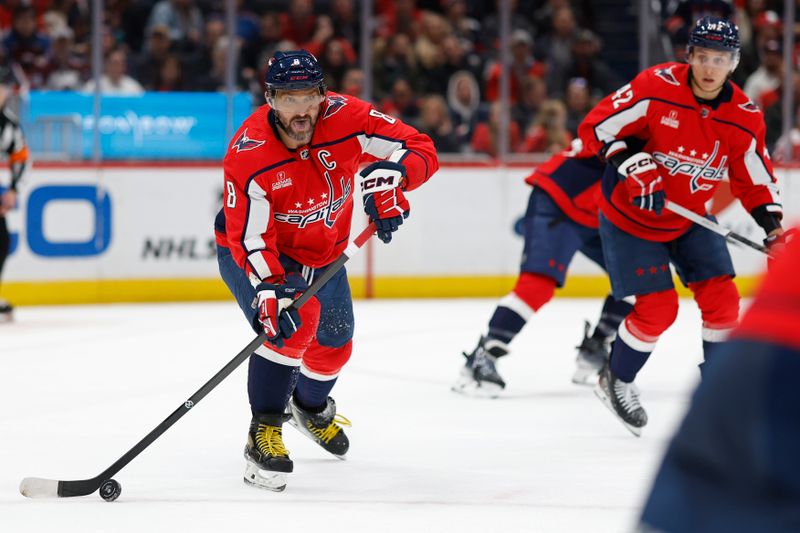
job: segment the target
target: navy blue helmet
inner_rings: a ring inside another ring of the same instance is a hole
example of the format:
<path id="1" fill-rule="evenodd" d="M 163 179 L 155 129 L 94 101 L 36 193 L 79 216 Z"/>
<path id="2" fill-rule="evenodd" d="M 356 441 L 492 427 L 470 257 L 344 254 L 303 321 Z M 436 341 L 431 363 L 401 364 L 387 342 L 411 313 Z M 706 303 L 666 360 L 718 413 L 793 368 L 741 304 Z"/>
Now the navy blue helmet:
<path id="1" fill-rule="evenodd" d="M 736 25 L 722 18 L 707 15 L 699 19 L 690 33 L 688 43 L 689 48 L 695 47 L 699 47 L 723 51 L 738 52 L 741 45 L 738 29 Z"/>
<path id="2" fill-rule="evenodd" d="M 318 88 L 322 95 L 326 89 L 322 70 L 316 58 L 306 50 L 282 52 L 278 50 L 268 63 L 268 69 L 265 76 L 265 83 L 267 91 L 273 98 L 277 90 L 297 90 L 313 88 Z"/>

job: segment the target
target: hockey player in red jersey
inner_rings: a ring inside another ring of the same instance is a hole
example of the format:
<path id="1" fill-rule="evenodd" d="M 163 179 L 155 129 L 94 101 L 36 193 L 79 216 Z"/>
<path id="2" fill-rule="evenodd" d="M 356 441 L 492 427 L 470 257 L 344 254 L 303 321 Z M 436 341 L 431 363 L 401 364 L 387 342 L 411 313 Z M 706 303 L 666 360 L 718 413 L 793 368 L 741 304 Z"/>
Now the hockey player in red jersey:
<path id="1" fill-rule="evenodd" d="M 293 465 L 282 439 L 282 425 L 286 420 L 335 456 L 344 457 L 350 444 L 341 426 L 350 424 L 336 412 L 336 404 L 329 395 L 344 364 L 350 358 L 354 323 L 351 296 L 345 269 L 339 270 L 300 311 L 285 308 L 344 251 L 349 241 L 354 187 L 361 186 L 365 212 L 376 226 L 378 237 L 387 243 L 410 212 L 405 192 L 419 187 L 439 168 L 432 140 L 400 121 L 376 111 L 370 104 L 353 97 L 326 92 L 322 70 L 312 54 L 304 51 L 278 52 L 270 61 L 266 76 L 266 104 L 255 111 L 236 132 L 224 160 L 224 204 L 215 224 L 219 270 L 255 332 L 265 331 L 270 339 L 250 357 L 248 387 L 252 418 L 245 451 L 247 483 L 273 490 L 283 490 Z M 359 174 L 360 164 L 370 162 Z"/>
<path id="2" fill-rule="evenodd" d="M 506 386 L 497 369 L 497 359 L 508 354 L 510 343 L 537 311 L 551 299 L 556 288 L 564 285 L 569 264 L 577 251 L 605 269 L 598 228 L 597 199 L 604 163 L 593 154 L 583 149 L 580 142 L 576 140 L 571 148 L 553 156 L 525 179 L 533 187 L 523 222 L 524 246 L 518 279 L 512 291 L 500 300 L 489 322 L 487 333 L 481 337 L 471 353 L 464 353 L 466 361 L 452 390 L 470 396 L 497 397 Z M 631 303 L 608 296 L 604 303 L 600 318 L 591 337 L 587 321 L 584 339 L 578 347 L 577 367 L 572 379 L 575 384 L 592 384 L 608 358 L 608 344 L 614 336 L 621 321 L 632 309 Z"/>
<path id="3" fill-rule="evenodd" d="M 578 131 L 585 146 L 610 162 L 604 174 L 600 204 L 600 233 L 613 293 L 617 298 L 636 295 L 635 309 L 621 324 L 611 352 L 610 363 L 601 375 L 596 392 L 634 434 L 638 435 L 648 420 L 633 381 L 656 345 L 658 338 L 677 317 L 678 299 L 668 264 L 673 263 L 682 281 L 691 290 L 703 316 L 702 335 L 705 361 L 712 355 L 713 346 L 723 340 L 738 321 L 739 295 L 733 282 L 734 270 L 724 239 L 663 208 L 666 198 L 706 217 L 705 204 L 726 174 L 734 194 L 767 234 L 768 247 L 781 241 L 782 208 L 770 160 L 764 142 L 765 127 L 761 111 L 729 79 L 739 60 L 740 39 L 735 24 L 708 15 L 699 20 L 691 32 L 687 52 L 688 64 L 668 63 L 649 68 L 619 90 L 603 99 L 587 116 Z"/>

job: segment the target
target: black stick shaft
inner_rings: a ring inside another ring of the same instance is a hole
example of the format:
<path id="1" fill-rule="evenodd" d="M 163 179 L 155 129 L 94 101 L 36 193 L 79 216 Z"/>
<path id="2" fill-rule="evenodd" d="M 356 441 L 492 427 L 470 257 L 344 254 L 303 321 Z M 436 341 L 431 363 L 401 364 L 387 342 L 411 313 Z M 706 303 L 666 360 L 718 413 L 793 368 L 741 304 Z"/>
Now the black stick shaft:
<path id="1" fill-rule="evenodd" d="M 262 332 L 255 338 L 230 361 L 187 400 L 127 452 L 99 475 L 91 480 L 59 481 L 58 496 L 72 496 L 89 494 L 98 488 L 102 482 L 109 479 L 123 468 L 149 446 L 195 406 L 201 400 L 215 388 L 249 357 L 260 345 L 267 341 L 267 334 Z M 320 277 L 316 279 L 302 295 L 290 305 L 298 310 L 310 299 L 329 281 L 375 232 L 375 224 L 369 224 L 355 239 L 338 259 L 332 263 Z M 91 487 L 95 488 L 86 492 Z"/>

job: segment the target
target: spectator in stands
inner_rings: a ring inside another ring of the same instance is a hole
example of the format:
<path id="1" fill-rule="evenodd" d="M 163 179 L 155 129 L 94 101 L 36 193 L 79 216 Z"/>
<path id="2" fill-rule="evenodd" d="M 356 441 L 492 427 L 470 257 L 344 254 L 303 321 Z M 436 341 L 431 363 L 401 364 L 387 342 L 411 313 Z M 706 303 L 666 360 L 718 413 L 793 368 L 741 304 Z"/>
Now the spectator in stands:
<path id="1" fill-rule="evenodd" d="M 126 74 L 127 68 L 127 54 L 123 47 L 118 47 L 106 56 L 104 67 L 104 71 L 100 79 L 99 88 L 101 93 L 109 95 L 138 95 L 144 92 L 143 88 L 137 81 Z M 95 79 L 90 79 L 83 87 L 84 92 L 95 92 Z"/>
<path id="2" fill-rule="evenodd" d="M 582 78 L 574 78 L 568 82 L 565 98 L 565 102 L 567 110 L 567 128 L 573 136 L 577 136 L 577 129 L 583 119 L 592 107 L 592 103 L 589 91 L 589 87 L 587 81 Z"/>
<path id="3" fill-rule="evenodd" d="M 226 34 L 226 27 L 225 22 L 221 16 L 211 16 L 205 21 L 203 37 L 201 43 L 190 52 L 182 54 L 184 59 L 184 73 L 187 79 L 194 80 L 205 79 L 213 68 L 213 61 L 214 51 L 220 39 L 224 38 Z M 246 66 L 241 69 L 246 71 Z M 263 87 L 261 91 L 263 94 Z"/>
<path id="4" fill-rule="evenodd" d="M 781 41 L 777 40 L 770 40 L 765 42 L 761 50 L 761 64 L 747 79 L 743 89 L 746 95 L 757 104 L 766 108 L 766 103 L 762 101 L 762 97 L 768 92 L 772 91 L 780 85 L 783 73 L 783 47 Z"/>
<path id="5" fill-rule="evenodd" d="M 342 78 L 340 94 L 355 96 L 361 98 L 363 97 L 363 90 L 365 77 L 363 70 L 356 67 L 352 67 L 347 70 Z"/>
<path id="6" fill-rule="evenodd" d="M 676 2 L 672 2 L 667 5 L 673 7 L 672 13 L 668 13 L 665 27 L 670 36 L 674 36 L 681 28 L 691 29 L 697 20 L 706 15 L 710 15 L 729 20 L 733 17 L 733 3 L 729 0 L 679 0 Z"/>
<path id="7" fill-rule="evenodd" d="M 49 58 L 45 70 L 46 76 L 44 86 L 47 90 L 63 91 L 65 90 L 74 91 L 80 90 L 88 76 L 89 70 L 87 62 L 80 56 L 74 53 L 72 49 L 73 41 L 73 32 L 68 26 L 60 26 L 51 32 L 52 41 Z"/>
<path id="8" fill-rule="evenodd" d="M 419 116 L 419 110 L 416 93 L 408 81 L 403 78 L 398 78 L 393 84 L 390 98 L 384 99 L 381 105 L 381 111 L 386 114 L 399 118 L 404 122 L 416 127 L 416 123 Z"/>
<path id="9" fill-rule="evenodd" d="M 279 15 L 282 34 L 282 39 L 294 42 L 300 48 L 305 49 L 319 58 L 324 43 L 333 36 L 334 30 L 332 20 L 326 15 L 315 16 L 313 8 L 313 0 L 292 0 L 289 4 L 288 11 Z"/>
<path id="10" fill-rule="evenodd" d="M 529 76 L 544 77 L 546 68 L 544 64 L 535 59 L 532 50 L 533 41 L 529 33 L 522 30 L 514 30 L 510 36 L 511 61 L 510 100 L 513 104 L 519 99 L 519 90 L 522 80 Z M 490 102 L 494 102 L 500 98 L 499 89 L 501 74 L 501 66 L 499 61 L 496 61 L 487 68 L 487 75 L 485 95 L 485 99 Z"/>
<path id="11" fill-rule="evenodd" d="M 172 44 L 169 27 L 163 24 L 159 24 L 150 28 L 148 37 L 144 49 L 134 62 L 134 73 L 137 80 L 148 90 L 154 90 L 157 84 L 157 80 L 162 66 L 168 55 L 170 55 Z"/>
<path id="12" fill-rule="evenodd" d="M 419 131 L 428 135 L 433 140 L 437 153 L 453 153 L 461 151 L 461 145 L 455 133 L 445 100 L 440 94 L 430 94 L 422 99 L 420 115 L 418 126 Z"/>
<path id="13" fill-rule="evenodd" d="M 390 2 L 384 2 L 378 7 L 379 21 L 377 32 L 380 37 L 387 38 L 393 35 L 402 34 L 406 34 L 413 42 L 419 34 L 422 21 L 422 11 L 417 8 L 415 0 L 395 0 Z"/>
<path id="14" fill-rule="evenodd" d="M 2 41 L 10 59 L 20 66 L 29 80 L 32 87 L 39 87 L 45 83 L 41 73 L 46 61 L 46 55 L 49 50 L 50 42 L 47 36 L 37 31 L 36 12 L 32 6 L 19 5 L 14 12 L 11 30 Z"/>
<path id="15" fill-rule="evenodd" d="M 561 6 L 554 10 L 552 21 L 553 26 L 551 32 L 537 38 L 535 46 L 538 53 L 537 58 L 548 65 L 548 74 L 553 73 L 563 73 L 567 71 L 572 61 L 573 44 L 576 38 L 578 29 L 573 10 L 568 6 Z M 555 87 L 549 87 L 552 91 Z"/>
<path id="16" fill-rule="evenodd" d="M 259 22 L 259 34 L 252 39 L 245 41 L 242 49 L 241 58 L 242 67 L 245 69 L 259 70 L 263 57 L 272 57 L 281 38 L 282 32 L 280 18 L 277 12 L 269 11 L 261 15 Z"/>
<path id="17" fill-rule="evenodd" d="M 356 53 L 349 44 L 344 39 L 338 38 L 330 38 L 324 46 L 322 54 L 319 59 L 325 76 L 325 83 L 329 89 L 338 92 L 341 86 L 341 82 L 345 72 L 349 68 L 356 62 Z"/>
<path id="18" fill-rule="evenodd" d="M 501 102 L 495 102 L 490 105 L 488 121 L 479 123 L 475 128 L 471 142 L 471 147 L 473 151 L 480 153 L 486 153 L 495 158 L 499 155 L 500 149 L 499 145 L 500 119 L 503 108 Z M 510 120 L 508 137 L 509 141 L 509 152 L 520 146 L 520 131 L 518 125 L 514 122 Z"/>
<path id="19" fill-rule="evenodd" d="M 397 33 L 385 40 L 377 42 L 373 64 L 373 75 L 374 99 L 379 100 L 385 98 L 391 91 L 392 86 L 396 80 L 401 78 L 407 80 L 413 88 L 418 86 L 419 71 L 415 54 L 409 36 L 403 33 Z"/>
<path id="20" fill-rule="evenodd" d="M 543 79 L 535 76 L 527 76 L 522 83 L 520 97 L 519 101 L 512 107 L 511 114 L 512 118 L 519 126 L 521 131 L 526 131 L 539 111 L 542 105 L 548 96 L 546 84 Z"/>
<path id="21" fill-rule="evenodd" d="M 567 81 L 573 78 L 584 78 L 589 85 L 590 94 L 595 98 L 600 98 L 616 90 L 623 85 L 623 81 L 614 72 L 599 56 L 601 45 L 599 38 L 590 30 L 584 29 L 578 31 L 573 42 L 570 60 L 565 70 L 560 72 L 554 71 L 548 74 L 548 82 L 551 88 L 550 94 L 554 96 L 565 94 Z"/>
<path id="22" fill-rule="evenodd" d="M 330 6 L 330 16 L 333 26 L 335 37 L 343 39 L 353 47 L 356 51 L 360 50 L 360 40 L 361 36 L 360 23 L 360 15 L 354 4 L 354 0 L 332 0 Z"/>
<path id="23" fill-rule="evenodd" d="M 567 117 L 566 107 L 562 101 L 553 99 L 545 101 L 527 131 L 519 152 L 555 154 L 567 148 L 572 140 L 573 136 L 568 130 L 566 125 Z"/>
<path id="24" fill-rule="evenodd" d="M 429 93 L 445 94 L 449 81 L 452 75 L 459 71 L 464 70 L 472 72 L 476 78 L 480 76 L 482 72 L 481 58 L 477 54 L 468 51 L 462 40 L 453 35 L 448 35 L 442 42 L 439 48 L 442 60 L 435 68 L 423 71 L 422 82 L 422 92 Z"/>
<path id="25" fill-rule="evenodd" d="M 426 82 L 432 77 L 439 73 L 445 62 L 443 51 L 444 41 L 451 33 L 451 29 L 445 18 L 439 14 L 431 12 L 424 12 L 420 33 L 414 44 L 414 50 L 419 62 L 420 72 L 423 83 L 420 89 L 424 92 L 434 92 Z M 441 85 L 447 84 L 445 80 Z"/>
<path id="26" fill-rule="evenodd" d="M 443 5 L 446 18 L 453 32 L 453 36 L 459 40 L 466 52 L 475 52 L 480 43 L 481 27 L 480 23 L 475 19 L 467 16 L 467 2 L 464 0 L 441 0 Z"/>
<path id="27" fill-rule="evenodd" d="M 158 74 L 152 89 L 161 92 L 173 92 L 186 91 L 190 89 L 184 81 L 182 71 L 182 64 L 180 58 L 175 54 L 169 54 L 164 59 L 160 66 Z"/>
<path id="28" fill-rule="evenodd" d="M 203 19 L 201 11 L 195 4 L 193 0 L 161 0 L 154 5 L 147 24 L 147 34 L 155 27 L 163 24 L 169 28 L 170 38 L 180 51 L 191 51 L 199 46 L 203 32 Z"/>
<path id="29" fill-rule="evenodd" d="M 447 101 L 454 126 L 455 133 L 460 143 L 464 146 L 469 144 L 473 136 L 474 130 L 478 122 L 481 101 L 479 85 L 474 75 L 468 71 L 459 71 L 449 78 L 447 92 Z"/>
<path id="30" fill-rule="evenodd" d="M 226 36 L 218 38 L 212 52 L 211 61 L 211 68 L 209 72 L 193 81 L 197 90 L 211 92 L 224 91 L 226 87 L 226 67 L 228 55 L 228 48 L 230 45 L 230 39 Z M 234 90 L 240 90 L 245 86 L 246 82 L 239 75 L 234 81 Z M 236 53 L 238 54 L 239 40 L 233 40 L 233 46 L 237 48 Z"/>
<path id="31" fill-rule="evenodd" d="M 481 52 L 486 56 L 496 56 L 499 49 L 499 33 L 500 23 L 499 10 L 500 0 L 495 0 L 495 9 L 481 21 L 481 38 L 484 48 Z M 517 0 L 508 0 L 509 8 L 512 14 L 511 21 L 512 34 L 519 32 L 524 33 L 531 38 L 535 33 L 535 29 L 525 14 L 521 13 L 518 8 L 518 4 Z"/>
<path id="32" fill-rule="evenodd" d="M 766 125 L 765 143 L 769 152 L 775 152 L 775 157 L 787 161 L 789 152 L 779 153 L 778 146 L 779 139 L 783 133 L 783 81 L 781 84 L 772 91 L 764 95 L 765 106 L 763 109 L 765 125 Z M 791 75 L 791 79 L 793 84 L 793 98 L 794 110 L 795 116 L 800 110 L 800 73 L 793 71 Z M 788 148 L 791 142 L 793 152 L 795 141 L 798 135 L 797 133 L 792 133 L 790 139 L 783 139 L 781 145 L 784 149 Z"/>

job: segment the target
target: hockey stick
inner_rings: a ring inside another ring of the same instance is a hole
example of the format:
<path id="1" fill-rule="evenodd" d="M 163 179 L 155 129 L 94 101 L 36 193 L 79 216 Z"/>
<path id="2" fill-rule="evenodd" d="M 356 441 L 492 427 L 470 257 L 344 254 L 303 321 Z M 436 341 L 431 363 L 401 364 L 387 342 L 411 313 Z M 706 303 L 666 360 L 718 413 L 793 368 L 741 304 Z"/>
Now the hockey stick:
<path id="1" fill-rule="evenodd" d="M 19 486 L 22 495 L 30 498 L 47 497 L 68 497 L 89 495 L 102 487 L 101 496 L 108 501 L 115 500 L 121 490 L 119 484 L 111 478 L 171 427 L 239 366 L 262 344 L 267 341 L 266 333 L 262 332 L 255 338 L 228 363 L 179 407 L 126 453 L 99 475 L 90 479 L 65 481 L 31 477 L 24 478 Z M 300 308 L 320 290 L 343 266 L 348 260 L 354 256 L 375 231 L 375 225 L 371 222 L 348 246 L 339 258 L 330 265 L 323 274 L 312 283 L 306 291 L 291 304 L 294 309 Z"/>
<path id="2" fill-rule="evenodd" d="M 745 245 L 765 254 L 771 258 L 775 258 L 764 245 L 755 242 L 747 238 L 725 228 L 719 224 L 700 215 L 684 207 L 669 200 L 665 200 L 665 208 L 707 229 L 724 237 L 728 241 Z"/>

